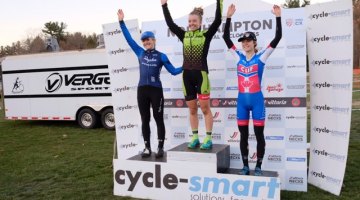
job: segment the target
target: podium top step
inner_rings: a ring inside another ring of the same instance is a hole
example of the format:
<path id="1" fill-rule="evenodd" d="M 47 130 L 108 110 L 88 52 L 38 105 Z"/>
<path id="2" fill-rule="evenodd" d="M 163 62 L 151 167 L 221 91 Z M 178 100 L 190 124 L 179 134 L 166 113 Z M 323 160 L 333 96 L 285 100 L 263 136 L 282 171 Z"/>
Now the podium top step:
<path id="1" fill-rule="evenodd" d="M 187 147 L 188 143 L 184 143 L 182 144 L 177 146 L 167 151 L 172 152 L 176 152 L 174 151 L 183 152 L 189 152 L 204 153 L 208 153 L 215 154 L 219 152 L 223 151 L 230 145 L 218 144 L 213 144 L 213 146 L 211 150 L 201 150 L 200 147 L 194 149 L 190 149 Z"/>
<path id="2" fill-rule="evenodd" d="M 279 177 L 279 176 L 278 172 L 274 171 L 267 171 L 263 170 L 262 173 L 263 171 L 263 176 L 266 177 L 275 177 L 275 178 Z M 226 174 L 232 174 L 241 176 L 240 175 L 240 170 L 242 169 L 238 169 L 230 168 L 225 172 L 223 173 Z M 254 170 L 250 170 L 250 175 L 254 176 L 252 175 L 254 175 Z"/>

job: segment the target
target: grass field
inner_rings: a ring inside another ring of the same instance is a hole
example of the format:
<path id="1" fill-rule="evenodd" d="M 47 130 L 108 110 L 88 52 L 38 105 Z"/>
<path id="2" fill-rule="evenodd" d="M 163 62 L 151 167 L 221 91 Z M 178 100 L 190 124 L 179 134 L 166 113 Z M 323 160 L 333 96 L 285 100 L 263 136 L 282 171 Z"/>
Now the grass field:
<path id="1" fill-rule="evenodd" d="M 132 199 L 125 197 L 113 197 L 112 160 L 113 150 L 114 132 L 103 129 L 86 130 L 79 128 L 75 122 L 49 122 L 3 121 L 3 111 L 1 111 L 0 118 L 0 199 Z M 352 120 L 349 153 L 344 183 L 341 196 L 337 197 L 310 185 L 307 193 L 282 191 L 281 199 L 312 199 L 316 200 L 347 199 L 351 200 L 360 198 L 360 110 L 352 112 Z M 353 108 L 360 109 L 360 91 L 353 94 L 354 101 Z M 360 86 L 354 85 L 354 90 L 360 90 Z"/>

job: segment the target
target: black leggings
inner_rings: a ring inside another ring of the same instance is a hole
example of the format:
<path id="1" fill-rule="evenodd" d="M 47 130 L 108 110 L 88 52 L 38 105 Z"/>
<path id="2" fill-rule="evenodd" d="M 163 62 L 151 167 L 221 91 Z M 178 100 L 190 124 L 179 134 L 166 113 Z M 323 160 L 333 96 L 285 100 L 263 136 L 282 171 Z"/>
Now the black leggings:
<path id="1" fill-rule="evenodd" d="M 254 126 L 254 130 L 257 142 L 257 158 L 263 159 L 265 152 L 265 145 L 264 130 L 264 126 Z M 246 157 L 247 159 L 249 152 L 248 147 L 249 127 L 250 126 L 238 126 L 241 135 L 240 140 L 240 148 L 242 157 Z"/>
<path id="2" fill-rule="evenodd" d="M 142 132 L 146 148 L 150 148 L 150 106 L 152 106 L 153 114 L 157 127 L 158 136 L 159 144 L 158 148 L 163 148 L 163 142 L 165 138 L 165 128 L 163 115 L 164 103 L 163 91 L 162 88 L 155 87 L 151 86 L 138 86 L 137 96 L 138 104 L 142 122 Z"/>

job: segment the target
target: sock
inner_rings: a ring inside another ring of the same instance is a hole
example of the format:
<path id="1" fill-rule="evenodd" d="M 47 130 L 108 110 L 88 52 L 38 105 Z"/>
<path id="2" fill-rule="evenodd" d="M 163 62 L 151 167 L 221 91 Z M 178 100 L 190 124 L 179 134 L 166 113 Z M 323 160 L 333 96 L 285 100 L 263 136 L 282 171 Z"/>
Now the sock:
<path id="1" fill-rule="evenodd" d="M 151 149 L 150 144 L 151 143 L 147 141 L 143 141 L 145 142 L 145 146 L 147 149 Z"/>
<path id="2" fill-rule="evenodd" d="M 206 134 L 205 141 L 212 140 L 212 132 L 210 131 L 211 132 L 206 132 Z"/>
<path id="3" fill-rule="evenodd" d="M 194 129 L 193 131 L 192 129 L 193 137 L 192 135 L 192 140 L 198 139 L 198 129 Z"/>

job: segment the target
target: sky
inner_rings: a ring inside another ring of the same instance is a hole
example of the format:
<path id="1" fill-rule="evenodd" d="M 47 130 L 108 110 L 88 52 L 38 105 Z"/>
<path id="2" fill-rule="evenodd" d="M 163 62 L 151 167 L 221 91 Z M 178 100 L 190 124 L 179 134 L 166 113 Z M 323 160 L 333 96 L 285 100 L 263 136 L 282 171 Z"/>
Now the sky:
<path id="1" fill-rule="evenodd" d="M 90 34 L 94 33 L 98 34 L 102 33 L 102 24 L 112 23 L 117 21 L 117 11 L 120 7 L 124 10 L 125 20 L 130 19 L 138 19 L 140 23 L 144 21 L 159 20 L 163 19 L 160 0 L 0 0 L 0 46 L 12 45 L 11 42 L 22 41 L 29 37 L 33 37 L 38 35 L 46 22 L 53 21 L 63 22 L 67 24 L 66 32 L 81 32 L 86 34 Z M 201 6 L 205 7 L 215 3 L 215 0 L 168 0 L 169 8 L 173 17 L 176 18 L 186 15 L 196 6 Z M 268 3 L 275 4 L 283 4 L 286 0 L 262 0 Z M 325 2 L 331 0 L 311 0 L 311 4 Z M 226 3 L 234 2 L 237 0 L 225 0 Z"/>

